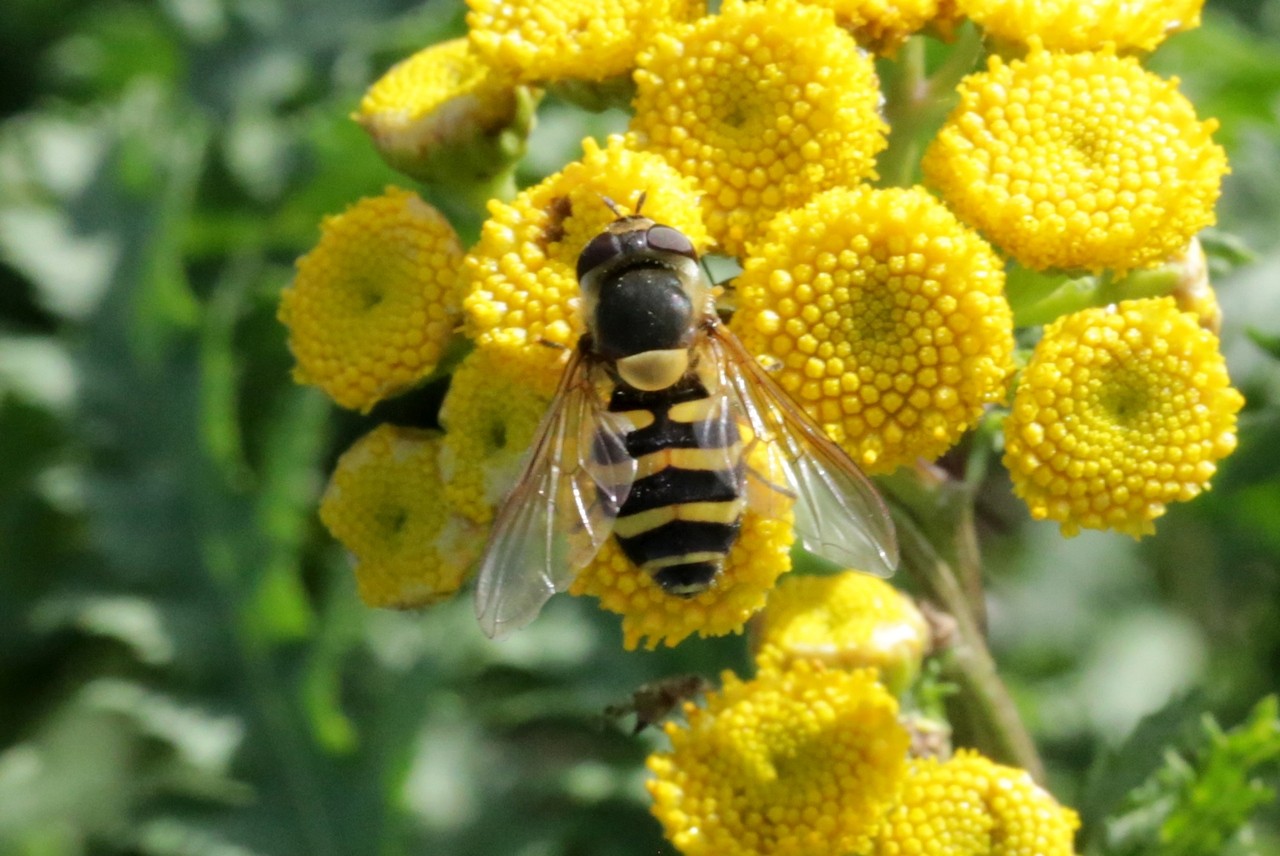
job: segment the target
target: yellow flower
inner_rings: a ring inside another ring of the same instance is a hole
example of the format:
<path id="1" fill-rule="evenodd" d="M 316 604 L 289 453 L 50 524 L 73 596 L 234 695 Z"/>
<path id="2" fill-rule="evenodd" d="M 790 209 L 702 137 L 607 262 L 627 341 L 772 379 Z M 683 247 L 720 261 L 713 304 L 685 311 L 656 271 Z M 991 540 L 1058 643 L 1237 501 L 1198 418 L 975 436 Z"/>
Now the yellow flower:
<path id="1" fill-rule="evenodd" d="M 779 213 L 761 242 L 752 246 L 738 282 L 738 310 L 730 324 L 753 353 L 770 355 L 781 362 L 775 378 L 868 472 L 888 472 L 919 457 L 933 458 L 944 452 L 981 416 L 985 404 L 1003 398 L 1013 350 L 1011 311 L 1003 294 L 1003 266 L 989 247 L 922 189 L 836 189 L 819 195 L 803 208 Z"/>
<path id="2" fill-rule="evenodd" d="M 490 523 L 496 507 L 514 484 L 537 427 L 549 404 L 549 396 L 538 391 L 538 378 L 534 370 L 491 349 L 482 346 L 467 356 L 457 368 L 440 409 L 440 423 L 446 429 L 441 456 L 444 495 L 455 510 L 477 523 Z"/>
<path id="3" fill-rule="evenodd" d="M 918 672 L 930 638 L 928 624 L 911 599 L 880 578 L 853 570 L 830 576 L 787 575 L 771 593 L 759 627 L 758 644 L 781 655 L 787 661 L 810 658 L 838 668 L 871 667 L 877 669 L 881 679 L 895 694 L 904 691 Z"/>
<path id="4" fill-rule="evenodd" d="M 922 161 L 925 178 L 960 216 L 1026 267 L 1124 271 L 1153 266 L 1182 251 L 1195 233 L 1214 222 L 1214 207 L 1227 166 L 1224 151 L 1210 140 L 1217 121 L 1198 122 L 1192 105 L 1176 91 L 1177 80 L 1166 81 L 1142 69 L 1136 60 L 1107 53 L 1058 54 L 1034 45 L 1026 59 L 1009 63 L 992 56 L 987 72 L 970 75 L 959 87 L 961 102 L 930 145 Z"/>
<path id="5" fill-rule="evenodd" d="M 901 856 L 906 853 L 921 856 L 1073 856 L 1073 836 L 1080 823 L 1075 812 L 1060 806 L 1023 771 L 998 765 L 971 751 L 962 750 L 945 763 L 931 758 L 911 760 L 898 803 L 888 812 L 877 834 L 871 856 Z"/>
<path id="6" fill-rule="evenodd" d="M 891 54 L 912 34 L 918 31 L 938 16 L 940 4 L 938 0 L 805 0 L 815 5 L 831 8 L 835 14 L 837 22 L 851 31 L 860 43 L 870 47 L 881 53 Z"/>
<path id="7" fill-rule="evenodd" d="M 1009 41 L 1025 43 L 1037 37 L 1050 49 L 1072 51 L 1096 49 L 1110 43 L 1122 48 L 1152 50 L 1170 34 L 1199 26 L 1202 0 L 958 0 L 961 10 L 990 34 Z"/>
<path id="8" fill-rule="evenodd" d="M 681 172 L 698 180 L 708 230 L 726 252 L 736 255 L 777 210 L 802 204 L 815 192 L 873 176 L 875 155 L 885 146 L 885 126 L 878 113 L 880 95 L 873 63 L 836 24 L 830 10 L 785 0 L 748 3 L 726 0 L 720 13 L 661 37 L 641 55 L 635 77 L 637 89 L 630 135 L 638 147 L 661 154 Z"/>
<path id="9" fill-rule="evenodd" d="M 1011 412 L 1004 425 L 1006 451 L 1004 459 L 1018 494 L 1026 501 L 1034 518 L 1056 520 L 1066 535 L 1074 535 L 1082 528 L 1111 528 L 1137 537 L 1154 532 L 1153 520 L 1164 513 L 1168 502 L 1190 500 L 1208 487 L 1218 460 L 1234 450 L 1236 417 L 1244 399 L 1230 384 L 1216 336 L 1198 326 L 1196 317 L 1179 311 L 1172 298 L 1125 301 L 1116 306 L 1087 310 L 1066 316 L 1048 326 L 1021 378 Z"/>
<path id="10" fill-rule="evenodd" d="M 298 382 L 317 385 L 342 406 L 366 411 L 380 400 L 408 389 L 433 372 L 460 321 L 460 272 L 463 253 L 453 228 L 437 211 L 410 192 L 389 186 L 382 196 L 363 199 L 339 215 L 324 218 L 319 245 L 298 260 L 296 281 L 280 295 L 279 319 L 289 328 L 289 345 L 297 362 L 293 375 Z"/>
<path id="11" fill-rule="evenodd" d="M 419 430 L 382 425 L 360 439 L 340 459 L 321 503 L 320 516 L 326 527 L 352 553 L 360 596 L 369 606 L 407 608 L 426 605 L 452 595 L 465 579 L 483 544 L 484 530 L 454 513 L 444 499 L 437 460 L 441 446 L 438 436 Z"/>
<path id="12" fill-rule="evenodd" d="M 707 694 L 705 708 L 685 704 L 686 727 L 667 723 L 672 750 L 650 756 L 652 810 L 675 846 L 687 856 L 823 856 L 865 850 L 882 812 L 893 802 L 903 776 L 908 737 L 897 721 L 897 704 L 869 670 L 841 671 L 802 661 L 784 671 L 768 670 L 745 683 L 726 671 L 722 691 Z"/>
<path id="13" fill-rule="evenodd" d="M 393 67 L 367 91 L 354 118 L 364 127 L 389 165 L 424 182 L 455 182 L 488 178 L 518 158 L 523 151 L 525 138 L 531 129 L 536 98 L 530 90 L 491 70 L 470 48 L 466 39 L 460 38 L 429 46 Z"/>
<path id="14" fill-rule="evenodd" d="M 642 44 L 656 33 L 701 16 L 706 8 L 701 0 L 491 0 L 468 0 L 467 22 L 473 47 L 498 67 L 509 69 L 525 82 L 542 82 L 566 79 L 600 80 L 625 74 L 633 68 L 636 55 Z"/>
<path id="15" fill-rule="evenodd" d="M 647 192 L 643 214 L 684 232 L 699 250 L 709 243 L 699 213 L 695 189 L 658 156 L 627 150 L 619 137 L 611 137 L 603 150 L 591 139 L 584 140 L 584 158 L 518 195 L 509 205 L 492 200 L 480 240 L 465 259 L 464 268 L 468 286 L 464 302 L 469 334 L 481 344 L 538 368 L 538 389 L 549 397 L 559 376 L 564 354 L 544 343 L 574 347 L 584 330 L 579 313 L 579 286 L 576 275 L 577 258 L 584 246 L 615 218 L 603 201 L 606 196 L 625 208 L 634 205 L 640 193 Z"/>

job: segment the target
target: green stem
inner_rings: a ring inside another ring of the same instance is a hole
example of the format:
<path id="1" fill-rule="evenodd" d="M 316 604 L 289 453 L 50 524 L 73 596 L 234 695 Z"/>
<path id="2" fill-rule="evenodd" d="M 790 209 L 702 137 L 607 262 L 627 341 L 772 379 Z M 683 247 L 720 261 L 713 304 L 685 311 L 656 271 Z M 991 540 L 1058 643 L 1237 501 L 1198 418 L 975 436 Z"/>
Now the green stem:
<path id="1" fill-rule="evenodd" d="M 955 682 L 962 690 L 957 700 L 977 743 L 996 760 L 1016 765 L 1043 782 L 1044 769 L 1035 744 L 997 670 L 986 641 L 977 606 L 982 597 L 981 586 L 966 588 L 952 564 L 942 557 L 916 519 L 934 522 L 943 515 L 937 505 L 941 487 L 896 477 L 889 483 L 902 507 L 912 509 L 895 515 L 905 568 L 912 574 L 920 588 L 956 621 L 956 641 L 941 655 L 945 678 Z M 950 539 L 957 563 L 964 566 L 965 576 L 980 581 L 979 557 L 972 529 L 972 492 L 965 490 L 962 510 L 947 527 L 955 526 Z"/>
<path id="2" fill-rule="evenodd" d="M 928 90 L 925 72 L 925 45 L 922 37 L 916 36 L 907 40 L 901 49 L 888 81 L 885 112 L 890 128 L 889 145 L 879 158 L 878 169 L 882 185 L 904 187 L 913 184 L 922 146 L 920 130 L 923 103 Z"/>
<path id="3" fill-rule="evenodd" d="M 956 101 L 956 84 L 972 70 L 982 51 L 981 37 L 976 27 L 966 24 L 950 48 L 943 62 L 931 76 L 926 70 L 926 40 L 920 36 L 911 37 L 901 48 L 896 61 L 881 64 L 887 94 L 885 114 L 891 129 L 888 148 L 881 154 L 878 165 L 882 186 L 908 187 L 916 182 L 923 147 Z"/>

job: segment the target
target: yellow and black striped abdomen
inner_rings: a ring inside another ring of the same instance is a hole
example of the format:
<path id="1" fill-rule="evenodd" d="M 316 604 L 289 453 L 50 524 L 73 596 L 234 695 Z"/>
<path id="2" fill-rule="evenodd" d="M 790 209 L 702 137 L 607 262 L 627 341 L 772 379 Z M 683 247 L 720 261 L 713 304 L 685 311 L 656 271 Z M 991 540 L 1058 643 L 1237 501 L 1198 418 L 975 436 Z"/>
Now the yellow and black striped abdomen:
<path id="1" fill-rule="evenodd" d="M 692 372 L 673 387 L 656 392 L 642 392 L 620 385 L 612 394 L 609 410 L 627 414 L 635 428 L 625 438 L 627 453 L 638 466 L 629 495 L 618 512 L 613 531 L 626 556 L 653 575 L 666 592 L 689 597 L 709 587 L 721 569 L 725 557 L 738 536 L 745 503 L 741 435 L 727 402 L 710 395 Z"/>

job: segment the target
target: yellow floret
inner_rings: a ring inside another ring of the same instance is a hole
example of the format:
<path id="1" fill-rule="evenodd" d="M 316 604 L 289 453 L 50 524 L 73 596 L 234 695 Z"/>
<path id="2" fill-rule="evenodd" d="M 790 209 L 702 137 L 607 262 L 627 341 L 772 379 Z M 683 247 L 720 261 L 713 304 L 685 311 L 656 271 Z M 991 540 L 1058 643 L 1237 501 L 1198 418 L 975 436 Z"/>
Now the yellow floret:
<path id="1" fill-rule="evenodd" d="M 878 577 L 854 570 L 830 576 L 787 575 L 770 594 L 767 607 L 762 613 L 757 642 L 788 660 L 813 659 L 838 668 L 874 667 L 882 680 L 895 694 L 904 691 L 918 672 L 930 638 L 928 624 L 911 599 Z"/>
<path id="2" fill-rule="evenodd" d="M 536 96 L 504 75 L 494 71 L 471 50 L 465 38 L 434 44 L 394 66 L 367 91 L 354 117 L 370 135 L 379 151 L 392 167 L 425 182 L 478 180 L 490 177 L 523 152 L 523 142 L 532 125 Z"/>
<path id="3" fill-rule="evenodd" d="M 600 608 L 623 615 L 624 647 L 630 650 L 643 643 L 650 650 L 661 644 L 674 646 L 694 633 L 704 637 L 740 633 L 748 619 L 762 608 L 779 577 L 791 570 L 790 549 L 794 541 L 793 520 L 789 503 L 779 502 L 765 514 L 749 510 L 743 515 L 741 532 L 725 560 L 725 565 L 712 588 L 688 599 L 666 593 L 648 572 L 637 567 L 624 554 L 614 538 L 609 539 L 594 561 L 580 571 L 570 589 L 571 594 L 593 596 L 599 599 Z M 759 445 L 746 462 L 758 472 L 769 472 L 766 448 Z"/>
<path id="4" fill-rule="evenodd" d="M 352 553 L 360 596 L 369 606 L 407 608 L 428 605 L 453 594 L 465 580 L 481 549 L 484 530 L 454 513 L 444 498 L 437 460 L 440 450 L 440 438 L 423 431 L 384 424 L 357 441 L 340 459 L 321 503 L 320 516 L 328 530 Z"/>
<path id="5" fill-rule="evenodd" d="M 619 137 L 611 137 L 603 149 L 590 139 L 584 140 L 584 157 L 517 196 L 509 205 L 492 200 L 479 242 L 466 257 L 464 267 L 468 290 L 464 302 L 468 333 L 482 345 L 537 368 L 538 389 L 549 397 L 558 379 L 564 354 L 546 343 L 574 347 L 584 331 L 576 271 L 577 259 L 584 246 L 616 217 L 603 202 L 606 196 L 626 210 L 635 205 L 640 193 L 647 193 L 642 214 L 683 231 L 700 251 L 708 245 L 693 186 L 657 156 L 628 150 Z"/>
<path id="6" fill-rule="evenodd" d="M 537 427 L 549 404 L 549 397 L 539 391 L 536 371 L 520 362 L 508 359 L 500 352 L 481 346 L 466 357 L 456 370 L 440 410 L 440 421 L 446 432 L 443 442 L 441 464 L 445 496 L 455 510 L 476 522 L 487 523 L 492 520 L 494 510 L 514 484 Z"/>
<path id="7" fill-rule="evenodd" d="M 1018 493 L 1027 503 L 1034 518 L 1058 521 L 1065 535 L 1074 535 L 1082 528 L 1112 528 L 1136 537 L 1154 532 L 1154 520 L 1165 512 L 1167 503 L 1192 499 L 1208 487 L 1217 461 L 1235 449 L 1236 416 L 1244 399 L 1230 384 L 1216 336 L 1198 326 L 1195 316 L 1179 311 L 1172 298 L 1125 301 L 1113 307 L 1086 310 L 1062 318 L 1048 326 L 1021 378 L 1011 412 L 1004 425 L 1006 448 L 1004 460 Z"/>
<path id="8" fill-rule="evenodd" d="M 1119 47 L 1152 50 L 1170 34 L 1199 26 L 1203 0 L 958 0 L 959 8 L 988 33 L 1010 41 L 1026 43 L 1037 37 L 1048 48 L 1067 51 L 1098 49 L 1109 43 Z"/>
<path id="9" fill-rule="evenodd" d="M 857 462 L 870 472 L 888 472 L 919 457 L 933 458 L 943 453 L 980 417 L 987 403 L 1002 400 L 1012 364 L 1012 316 L 1003 292 L 1003 265 L 989 247 L 922 189 L 837 189 L 821 194 L 803 208 L 779 213 L 762 241 L 752 247 L 738 282 L 738 310 L 730 324 L 752 353 L 769 355 L 781 362 L 775 378 Z"/>
<path id="10" fill-rule="evenodd" d="M 898 802 L 885 816 L 869 856 L 991 856 L 994 821 L 987 798 L 992 788 L 992 777 L 989 763 L 975 763 L 962 752 L 946 763 L 933 758 L 912 759 L 909 764 Z M 1027 856 L 1049 856 L 1046 852 Z"/>
<path id="11" fill-rule="evenodd" d="M 1210 140 L 1217 121 L 1198 122 L 1192 105 L 1177 92 L 1177 80 L 1166 81 L 1144 70 L 1136 60 L 1107 53 L 1058 54 L 1034 46 L 1026 59 L 1007 63 L 993 56 L 986 72 L 971 75 L 959 86 L 961 101 L 926 152 L 922 163 L 927 182 L 939 190 L 956 213 L 1026 267 L 1041 270 L 1050 268 L 1123 271 L 1156 265 L 1181 251 L 1198 231 L 1214 222 L 1213 210 L 1227 166 L 1224 151 Z"/>
<path id="12" fill-rule="evenodd" d="M 939 0 L 805 0 L 809 3 L 833 9 L 838 23 L 852 31 L 859 43 L 885 54 L 891 54 L 910 36 L 938 17 L 940 6 Z"/>
<path id="13" fill-rule="evenodd" d="M 886 815 L 869 856 L 1073 856 L 1073 836 L 1080 823 L 1076 813 L 1059 805 L 1049 794 L 1035 784 L 1026 772 L 998 765 L 971 751 L 962 750 L 945 763 L 929 757 L 910 761 L 898 803 Z"/>
<path id="14" fill-rule="evenodd" d="M 878 113 L 880 95 L 873 63 L 836 23 L 830 10 L 786 0 L 747 3 L 726 0 L 719 14 L 660 37 L 641 57 L 636 74 L 637 92 L 630 135 L 637 146 L 662 155 L 683 174 L 694 177 L 700 189 L 707 228 L 725 252 L 737 255 L 778 210 L 801 204 L 817 191 L 873 177 L 875 155 L 885 146 L 885 126 Z"/>
<path id="15" fill-rule="evenodd" d="M 908 736 L 897 720 L 897 703 L 875 680 L 873 671 L 827 671 L 819 664 L 799 662 L 785 671 L 770 670 L 745 683 L 726 671 L 722 691 L 707 695 L 705 709 L 687 703 L 684 710 L 688 726 L 666 725 L 672 749 L 649 757 L 651 809 L 676 847 L 687 856 L 825 856 L 864 851 L 883 812 L 893 802 L 903 777 Z"/>
<path id="16" fill-rule="evenodd" d="M 278 318 L 289 328 L 289 345 L 297 362 L 293 375 L 298 382 L 317 385 L 342 406 L 366 411 L 382 399 L 408 389 L 432 373 L 459 325 L 461 249 L 456 233 L 442 215 L 411 192 L 389 186 L 382 196 L 363 199 L 340 215 L 324 218 L 319 245 L 298 260 L 296 280 L 282 292 Z"/>
<path id="17" fill-rule="evenodd" d="M 469 11 L 467 18 L 471 42 L 477 51 L 496 65 L 511 70 L 521 81 L 537 83 L 570 79 L 598 81 L 628 73 L 633 68 L 638 49 L 655 34 L 703 15 L 706 5 L 700 0 L 507 0 L 468 0 Z"/>

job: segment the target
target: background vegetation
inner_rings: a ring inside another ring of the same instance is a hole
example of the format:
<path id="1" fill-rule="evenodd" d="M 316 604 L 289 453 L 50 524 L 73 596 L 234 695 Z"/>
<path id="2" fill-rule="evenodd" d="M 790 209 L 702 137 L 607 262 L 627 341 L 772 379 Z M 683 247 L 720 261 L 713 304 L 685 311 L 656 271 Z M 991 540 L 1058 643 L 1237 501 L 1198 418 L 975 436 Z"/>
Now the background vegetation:
<path id="1" fill-rule="evenodd" d="M 396 180 L 348 117 L 365 86 L 395 60 L 462 27 L 459 2 L 392 0 L 5 0 L 0 12 L 0 854 L 40 854 L 647 854 L 670 851 L 647 812 L 641 761 L 656 737 L 633 738 L 600 714 L 648 679 L 746 666 L 742 639 L 691 641 L 672 652 L 622 653 L 617 623 L 589 603 L 558 597 L 534 626 L 499 645 L 482 638 L 465 597 L 421 615 L 371 611 L 358 604 L 344 555 L 317 523 L 316 500 L 336 455 L 376 420 L 428 421 L 432 391 L 365 419 L 336 411 L 318 391 L 295 387 L 274 305 L 296 258 L 316 240 L 318 219 Z M 1139 543 L 1108 533 L 1063 540 L 1053 525 L 1032 525 L 1004 483 L 988 484 L 982 505 L 995 654 L 1048 759 L 1055 794 L 1084 813 L 1093 849 L 1142 853 L 1141 817 L 1181 788 L 1216 817 L 1265 800 L 1245 771 L 1276 781 L 1274 711 L 1254 719 L 1258 738 L 1204 740 L 1203 713 L 1229 726 L 1241 722 L 1280 675 L 1280 16 L 1280 3 L 1210 0 L 1203 29 L 1174 38 L 1151 62 L 1159 72 L 1178 75 L 1203 116 L 1219 116 L 1231 160 L 1215 253 L 1231 374 L 1250 401 L 1241 421 L 1241 447 L 1218 475 L 1213 493 L 1164 517 L 1157 536 Z M 620 116 L 582 117 L 546 101 L 524 170 L 528 182 L 576 155 L 580 137 L 618 126 Z M 1172 853 L 1280 853 L 1280 814 L 1268 804 L 1245 834 L 1221 841 L 1207 820 Z M 1187 749 L 1171 763 L 1166 747 L 1218 746 L 1207 755 Z"/>

